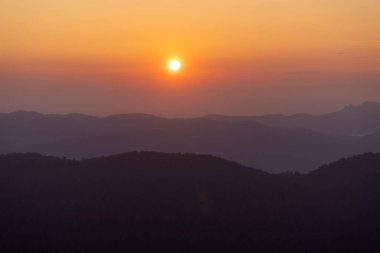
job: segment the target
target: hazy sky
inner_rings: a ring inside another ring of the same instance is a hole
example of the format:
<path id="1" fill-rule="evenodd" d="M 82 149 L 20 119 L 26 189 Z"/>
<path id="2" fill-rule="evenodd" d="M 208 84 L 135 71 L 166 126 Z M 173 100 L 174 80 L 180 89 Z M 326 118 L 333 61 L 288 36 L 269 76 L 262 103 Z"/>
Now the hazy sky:
<path id="1" fill-rule="evenodd" d="M 193 116 L 211 113 L 234 114 L 248 114 L 310 112 L 316 113 L 334 110 L 348 103 L 358 103 L 368 100 L 380 101 L 380 1 L 376 0 L 163 0 L 64 0 L 0 0 L 0 111 L 31 110 L 49 113 L 81 112 L 100 115 L 125 112 L 141 112 L 172 116 Z M 182 60 L 183 68 L 179 74 L 170 74 L 166 68 L 167 60 L 175 56 Z"/>

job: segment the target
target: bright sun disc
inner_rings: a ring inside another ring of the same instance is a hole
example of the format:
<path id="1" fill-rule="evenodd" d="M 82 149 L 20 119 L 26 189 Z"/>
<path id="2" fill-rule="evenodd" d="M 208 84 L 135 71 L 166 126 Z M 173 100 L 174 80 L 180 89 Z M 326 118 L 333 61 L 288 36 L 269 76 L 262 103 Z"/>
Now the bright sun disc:
<path id="1" fill-rule="evenodd" d="M 170 60 L 168 64 L 168 67 L 170 71 L 175 72 L 179 71 L 181 68 L 181 62 L 179 60 L 173 59 L 174 60 Z"/>

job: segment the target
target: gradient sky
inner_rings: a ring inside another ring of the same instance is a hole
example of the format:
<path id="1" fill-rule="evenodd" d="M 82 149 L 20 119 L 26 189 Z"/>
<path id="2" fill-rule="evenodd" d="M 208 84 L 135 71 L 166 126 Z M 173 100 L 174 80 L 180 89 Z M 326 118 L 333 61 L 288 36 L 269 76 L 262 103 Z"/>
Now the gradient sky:
<path id="1" fill-rule="evenodd" d="M 169 116 L 195 116 L 212 113 L 245 115 L 250 114 L 310 112 L 317 113 L 336 110 L 348 103 L 356 104 L 367 100 L 380 101 L 380 1 L 374 0 L 199 0 L 74 0 L 0 0 L 0 111 L 31 110 L 47 113 L 62 113 L 77 112 L 101 115 L 116 113 L 141 112 Z M 172 57 L 180 57 L 184 66 L 180 74 L 174 76 L 165 69 L 166 61 Z"/>

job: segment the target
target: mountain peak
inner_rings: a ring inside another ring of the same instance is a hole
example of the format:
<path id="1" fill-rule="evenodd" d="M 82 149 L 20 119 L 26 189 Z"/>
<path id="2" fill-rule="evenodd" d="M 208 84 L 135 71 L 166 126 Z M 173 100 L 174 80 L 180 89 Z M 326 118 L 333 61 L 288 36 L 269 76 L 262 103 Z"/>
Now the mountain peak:
<path id="1" fill-rule="evenodd" d="M 45 116 L 42 114 L 37 112 L 31 111 L 21 110 L 19 111 L 15 111 L 10 113 L 4 114 L 2 115 L 6 115 L 9 116 L 13 118 L 25 120 L 25 119 L 29 120 L 33 119 L 37 119 Z"/>
<path id="2" fill-rule="evenodd" d="M 379 110 L 380 112 L 380 103 L 376 102 L 368 101 L 358 105 L 354 105 L 350 104 L 345 106 L 342 111 L 361 111 L 366 110 L 364 111 L 373 110 Z"/>

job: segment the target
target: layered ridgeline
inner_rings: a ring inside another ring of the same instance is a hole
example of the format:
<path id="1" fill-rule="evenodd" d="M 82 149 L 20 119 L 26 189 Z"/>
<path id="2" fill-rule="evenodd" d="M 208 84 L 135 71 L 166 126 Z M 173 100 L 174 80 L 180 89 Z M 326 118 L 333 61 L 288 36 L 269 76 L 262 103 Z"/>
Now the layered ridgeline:
<path id="1" fill-rule="evenodd" d="M 343 252 L 378 252 L 380 245 L 380 154 L 365 154 L 338 161 L 305 175 L 289 174 L 273 175 L 211 156 L 135 152 L 112 156 L 79 161 L 42 156 L 37 154 L 16 154 L 0 156 L 0 252 L 202 252 Z"/>
<path id="2" fill-rule="evenodd" d="M 378 133 L 380 133 L 380 103 L 372 102 L 365 102 L 365 103 L 355 106 L 350 105 L 337 112 L 319 115 L 303 114 L 297 114 L 289 116 L 278 114 L 259 116 L 233 116 L 211 115 L 205 118 L 233 121 L 244 121 L 261 123 L 269 126 L 281 128 L 304 128 L 313 130 L 322 133 L 332 134 L 344 136 L 358 137 Z"/>
<path id="3" fill-rule="evenodd" d="M 135 114 L 117 115 L 101 118 L 77 114 L 63 115 L 47 115 L 30 112 L 17 112 L 6 114 L 0 114 L 0 152 L 37 152 L 48 155 L 63 156 L 70 158 L 86 158 L 135 151 L 181 152 L 190 153 L 209 154 L 217 156 L 271 172 L 292 171 L 309 171 L 316 168 L 322 164 L 329 163 L 342 157 L 367 152 L 380 152 L 380 134 L 355 138 L 341 138 L 304 129 L 283 129 L 266 126 L 259 123 L 209 119 L 205 118 L 187 119 L 170 119 L 141 114 Z"/>

